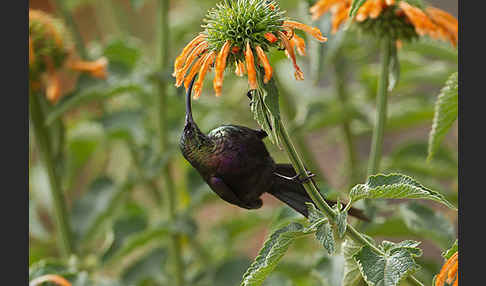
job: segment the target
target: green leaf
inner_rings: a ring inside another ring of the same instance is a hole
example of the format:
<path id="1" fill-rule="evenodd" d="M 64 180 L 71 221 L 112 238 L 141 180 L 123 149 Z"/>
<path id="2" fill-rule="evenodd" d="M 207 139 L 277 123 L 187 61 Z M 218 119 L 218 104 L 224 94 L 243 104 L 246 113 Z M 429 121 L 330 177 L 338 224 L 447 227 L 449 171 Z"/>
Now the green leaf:
<path id="1" fill-rule="evenodd" d="M 390 242 L 384 241 L 381 248 L 385 251 L 384 255 L 377 254 L 369 246 L 363 246 L 353 257 L 356 262 L 361 273 L 368 285 L 373 286 L 379 285 L 388 286 L 394 286 L 399 284 L 402 280 L 419 268 L 412 257 L 421 256 L 421 250 L 416 247 L 419 243 L 414 241 L 404 241 L 397 244 Z"/>
<path id="2" fill-rule="evenodd" d="M 439 147 L 442 140 L 458 117 L 458 73 L 456 72 L 451 75 L 442 89 L 437 99 L 432 127 L 432 129 L 429 135 L 429 147 L 427 160 L 431 160 L 435 153 Z"/>
<path id="3" fill-rule="evenodd" d="M 366 1 L 367 0 L 353 0 L 349 14 L 350 19 L 351 18 L 354 18 L 356 14 L 359 9 Z"/>
<path id="4" fill-rule="evenodd" d="M 443 253 L 442 252 L 442 256 L 447 260 L 448 259 L 458 251 L 458 240 L 456 239 L 452 246 L 447 250 Z"/>
<path id="5" fill-rule="evenodd" d="M 335 251 L 335 243 L 332 229 L 330 223 L 327 221 L 318 226 L 317 230 L 315 234 L 316 238 L 323 246 L 327 251 L 329 255 L 333 255 Z"/>
<path id="6" fill-rule="evenodd" d="M 344 272 L 342 286 L 355 286 L 359 285 L 363 280 L 362 276 L 359 269 L 358 265 L 353 257 L 358 251 L 360 251 L 363 246 L 360 244 L 350 239 L 346 239 L 343 244 L 343 255 L 345 260 L 344 263 Z"/>
<path id="7" fill-rule="evenodd" d="M 453 209 L 457 209 L 453 205 L 446 200 L 443 195 L 435 191 L 428 189 L 410 177 L 402 174 L 393 173 L 388 175 L 379 174 L 370 176 L 365 184 L 359 184 L 353 187 L 350 192 L 350 198 L 353 203 L 361 199 L 367 198 L 408 199 L 429 199 L 443 204 Z"/>
<path id="8" fill-rule="evenodd" d="M 243 279 L 241 283 L 242 286 L 258 286 L 262 284 L 267 277 L 274 269 L 289 247 L 294 240 L 310 232 L 299 223 L 292 223 L 273 232 L 269 238 L 265 242 L 257 257 L 256 257 L 254 261 L 243 276 Z"/>
<path id="9" fill-rule="evenodd" d="M 344 237 L 345 231 L 346 233 L 347 223 L 347 217 L 348 213 L 346 212 L 342 212 L 336 209 L 337 211 L 336 222 L 338 233 L 339 238 L 340 238 Z"/>

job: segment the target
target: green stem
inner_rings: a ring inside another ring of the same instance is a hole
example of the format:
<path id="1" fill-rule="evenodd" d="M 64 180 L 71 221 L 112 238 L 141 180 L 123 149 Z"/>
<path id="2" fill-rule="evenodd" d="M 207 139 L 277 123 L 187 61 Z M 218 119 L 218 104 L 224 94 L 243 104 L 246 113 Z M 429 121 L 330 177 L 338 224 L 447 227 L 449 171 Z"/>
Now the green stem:
<path id="1" fill-rule="evenodd" d="M 65 5 L 66 0 L 55 0 L 56 5 L 64 20 L 64 21 L 70 28 L 76 47 L 76 48 L 80 55 L 83 59 L 87 59 L 87 54 L 86 49 L 84 45 L 84 42 L 77 26 L 72 16 L 72 15 Z"/>
<path id="2" fill-rule="evenodd" d="M 391 47 L 392 43 L 388 38 L 383 38 L 381 45 L 381 69 L 378 86 L 376 109 L 377 109 L 375 124 L 373 131 L 371 149 L 368 170 L 368 176 L 375 174 L 379 171 L 379 166 L 382 154 L 383 140 L 387 114 L 387 97 L 388 87 L 389 67 L 391 56 Z"/>
<path id="3" fill-rule="evenodd" d="M 350 176 L 349 184 L 354 185 L 359 182 L 357 166 L 357 157 L 355 148 L 354 143 L 354 136 L 351 129 L 351 120 L 347 115 L 346 118 L 342 124 L 341 127 L 344 137 L 344 142 L 347 149 L 347 153 L 349 170 L 348 172 Z M 335 68 L 336 82 L 336 91 L 341 104 L 344 111 L 348 103 L 348 94 L 346 88 L 347 81 L 345 80 L 346 68 L 346 64 L 342 61 L 337 62 L 339 63 L 334 63 Z M 349 112 L 345 112 L 346 116 Z"/>
<path id="4" fill-rule="evenodd" d="M 158 55 L 157 55 L 159 66 L 160 80 L 158 81 L 159 103 L 158 109 L 159 115 L 160 148 L 161 154 L 167 151 L 169 144 L 168 137 L 167 112 L 167 83 L 165 76 L 168 69 L 168 56 L 169 34 L 168 20 L 169 0 L 158 0 Z M 165 183 L 166 189 L 166 200 L 169 220 L 175 223 L 177 216 L 177 212 L 176 208 L 177 202 L 173 179 L 170 173 L 171 166 L 170 162 L 162 169 L 162 177 Z M 181 286 L 185 284 L 184 278 L 182 252 L 181 235 L 173 233 L 171 236 L 171 247 L 176 286 Z"/>
<path id="5" fill-rule="evenodd" d="M 61 242 L 60 248 L 63 255 L 67 258 L 73 251 L 73 245 L 68 215 L 63 193 L 60 186 L 60 181 L 56 173 L 54 160 L 50 144 L 49 131 L 45 124 L 45 116 L 40 101 L 39 94 L 33 94 L 29 88 L 29 111 L 37 146 L 39 149 L 40 157 L 47 171 L 54 210 L 57 228 Z"/>
<path id="6" fill-rule="evenodd" d="M 279 117 L 275 117 L 275 123 L 274 127 L 276 130 L 284 148 L 296 172 L 304 176 L 306 175 L 306 170 L 303 162 L 296 150 L 292 141 L 282 121 Z M 337 214 L 334 209 L 329 206 L 320 193 L 317 187 L 312 180 L 308 180 L 303 183 L 304 188 L 315 204 L 331 221 L 335 222 Z M 380 255 L 384 255 L 384 252 L 370 242 L 359 232 L 351 225 L 347 224 L 345 235 L 356 242 L 369 247 L 373 251 Z M 279 93 L 274 81 L 270 80 L 268 84 L 260 87 L 265 90 L 268 94 Z M 408 280 L 412 285 L 423 286 L 423 284 L 412 276 L 408 276 Z M 272 95 L 278 97 L 278 94 L 274 94 Z"/>

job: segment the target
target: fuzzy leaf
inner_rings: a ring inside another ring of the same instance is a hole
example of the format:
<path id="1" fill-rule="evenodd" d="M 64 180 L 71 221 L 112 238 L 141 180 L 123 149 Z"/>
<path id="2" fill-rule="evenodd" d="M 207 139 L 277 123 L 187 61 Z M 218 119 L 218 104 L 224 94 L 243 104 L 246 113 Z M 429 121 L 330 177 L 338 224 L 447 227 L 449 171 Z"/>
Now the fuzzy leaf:
<path id="1" fill-rule="evenodd" d="M 437 99 L 432 127 L 429 137 L 429 147 L 427 161 L 431 160 L 435 153 L 438 149 L 442 140 L 458 117 L 458 73 L 456 72 L 451 75 L 442 89 Z"/>
<path id="2" fill-rule="evenodd" d="M 386 286 L 394 286 L 399 284 L 402 280 L 419 268 L 412 257 L 421 255 L 421 250 L 416 247 L 419 243 L 412 241 L 404 241 L 400 243 L 384 242 L 381 247 L 385 251 L 384 255 L 377 254 L 372 249 L 367 246 L 363 246 L 353 257 L 357 264 L 360 272 L 368 285 L 373 286 L 379 285 Z"/>
<path id="3" fill-rule="evenodd" d="M 333 233 L 331 226 L 328 221 L 326 221 L 319 226 L 315 234 L 316 238 L 322 245 L 327 251 L 329 255 L 333 255 L 335 251 L 335 243 Z"/>
<path id="4" fill-rule="evenodd" d="M 242 279 L 241 286 L 257 286 L 262 284 L 268 275 L 272 272 L 291 244 L 295 239 L 309 233 L 309 230 L 305 228 L 299 223 L 292 223 L 273 232 L 269 238 L 265 242 L 257 257 L 247 270 Z"/>
<path id="5" fill-rule="evenodd" d="M 448 259 L 454 254 L 458 251 L 458 240 L 456 239 L 454 243 L 449 249 L 445 251 L 442 255 L 445 259 Z"/>
<path id="6" fill-rule="evenodd" d="M 388 175 L 379 174 L 370 176 L 365 184 L 358 184 L 352 188 L 349 195 L 352 202 L 355 202 L 361 199 L 368 198 L 409 199 L 427 199 L 439 202 L 453 209 L 457 209 L 452 204 L 445 199 L 443 195 L 435 191 L 428 189 L 410 177 L 402 174 L 393 173 Z"/>
<path id="7" fill-rule="evenodd" d="M 339 212 L 341 211 L 337 212 L 336 221 L 338 232 L 339 238 L 342 238 L 344 235 L 346 231 L 347 223 L 347 217 L 348 213 L 346 212 Z"/>
<path id="8" fill-rule="evenodd" d="M 349 14 L 350 19 L 351 18 L 355 18 L 354 17 L 359 9 L 366 1 L 367 0 L 353 0 Z"/>
<path id="9" fill-rule="evenodd" d="M 344 263 L 344 273 L 342 285 L 345 286 L 355 286 L 360 284 L 363 279 L 358 266 L 356 262 L 353 257 L 362 247 L 362 245 L 353 241 L 347 238 L 343 244 L 343 255 L 345 260 Z"/>

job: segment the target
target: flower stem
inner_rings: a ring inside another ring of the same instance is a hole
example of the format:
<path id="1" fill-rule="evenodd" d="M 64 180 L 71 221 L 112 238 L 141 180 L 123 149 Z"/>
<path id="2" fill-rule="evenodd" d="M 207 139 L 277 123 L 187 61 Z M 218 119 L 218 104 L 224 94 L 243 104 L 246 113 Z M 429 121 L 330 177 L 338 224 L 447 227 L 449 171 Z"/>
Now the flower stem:
<path id="1" fill-rule="evenodd" d="M 159 98 L 158 102 L 160 147 L 161 154 L 167 151 L 169 143 L 168 138 L 167 111 L 167 81 L 164 76 L 168 69 L 168 55 L 169 33 L 168 20 L 169 0 L 158 0 L 158 58 L 160 78 L 158 85 Z M 165 183 L 166 199 L 169 221 L 174 223 L 177 218 L 177 209 L 176 211 L 177 199 L 173 179 L 170 173 L 171 166 L 170 162 L 162 169 L 162 178 Z M 175 275 L 175 285 L 180 286 L 184 285 L 184 279 L 183 264 L 181 246 L 181 235 L 173 233 L 171 236 L 171 256 L 173 260 L 173 264 Z"/>
<path id="2" fill-rule="evenodd" d="M 29 88 L 29 111 L 37 146 L 39 149 L 40 157 L 46 169 L 50 186 L 50 192 L 52 199 L 59 238 L 61 241 L 60 246 L 63 256 L 67 258 L 73 251 L 73 244 L 69 219 L 63 193 L 60 186 L 60 181 L 56 173 L 54 160 L 50 144 L 49 131 L 45 124 L 45 115 L 42 109 L 39 96 L 38 94 L 33 94 Z"/>
<path id="3" fill-rule="evenodd" d="M 388 87 L 389 67 L 391 56 L 391 48 L 392 42 L 387 38 L 383 38 L 381 45 L 381 69 L 378 86 L 376 109 L 377 109 L 375 124 L 373 131 L 371 149 L 368 170 L 368 176 L 376 174 L 379 170 L 379 166 L 382 154 L 383 140 L 387 114 L 387 97 Z"/>
<path id="4" fill-rule="evenodd" d="M 65 5 L 66 0 L 55 0 L 56 6 L 60 13 L 63 17 L 64 21 L 69 27 L 73 36 L 77 51 L 78 51 L 80 55 L 83 59 L 87 59 L 87 54 L 85 46 L 82 37 L 76 24 L 72 16 L 72 15 L 68 9 Z"/>
<path id="5" fill-rule="evenodd" d="M 274 128 L 276 128 L 278 135 L 281 140 L 283 147 L 287 154 L 294 168 L 298 174 L 306 175 L 307 171 L 302 160 L 297 152 L 291 139 L 280 117 L 276 117 Z M 312 180 L 308 180 L 302 184 L 303 186 L 310 197 L 317 207 L 334 223 L 337 215 L 334 209 L 329 206 L 320 193 L 316 185 Z M 347 224 L 345 235 L 356 242 L 357 242 L 368 247 L 373 251 L 380 255 L 384 255 L 384 252 L 370 242 L 359 232 L 351 225 Z M 270 80 L 268 84 L 261 87 L 270 95 L 278 91 L 274 81 Z M 423 286 L 422 283 L 412 276 L 408 276 L 407 280 L 413 285 L 419 286 Z M 278 94 L 273 94 L 273 96 L 278 96 Z"/>
<path id="6" fill-rule="evenodd" d="M 350 178 L 349 183 L 350 185 L 354 185 L 358 183 L 357 157 L 355 148 L 354 143 L 354 136 L 351 129 L 351 121 L 348 116 L 341 125 L 341 127 L 344 137 L 344 142 L 346 146 L 347 150 L 348 164 L 349 168 L 348 173 Z M 345 78 L 346 70 L 346 64 L 344 61 L 334 62 L 336 91 L 339 100 L 344 110 L 348 103 L 348 94 L 346 88 L 346 82 Z"/>

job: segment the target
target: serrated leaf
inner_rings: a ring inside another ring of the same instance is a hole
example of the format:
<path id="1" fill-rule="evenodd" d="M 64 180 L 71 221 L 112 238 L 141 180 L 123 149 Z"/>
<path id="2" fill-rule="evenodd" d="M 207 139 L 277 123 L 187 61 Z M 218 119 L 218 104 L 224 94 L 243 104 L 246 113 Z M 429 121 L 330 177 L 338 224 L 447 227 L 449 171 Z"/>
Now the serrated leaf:
<path id="1" fill-rule="evenodd" d="M 355 286 L 360 284 L 363 279 L 358 266 L 356 262 L 353 257 L 363 246 L 361 244 L 357 243 L 350 239 L 346 239 L 343 244 L 343 255 L 345 260 L 344 263 L 344 273 L 342 285 L 345 286 Z"/>
<path id="2" fill-rule="evenodd" d="M 447 250 L 443 253 L 442 252 L 442 256 L 447 260 L 448 259 L 458 251 L 458 240 L 456 239 L 453 245 Z"/>
<path id="3" fill-rule="evenodd" d="M 345 231 L 346 233 L 347 223 L 347 215 L 348 215 L 347 211 L 341 211 L 340 208 L 341 208 L 340 203 L 339 203 L 335 205 L 336 214 L 336 222 L 338 233 L 338 237 L 340 238 L 344 237 Z"/>
<path id="4" fill-rule="evenodd" d="M 389 70 L 388 91 L 391 92 L 398 83 L 400 76 L 400 65 L 398 57 L 397 48 L 395 44 L 391 44 L 390 48 L 391 52 L 390 57 Z"/>
<path id="5" fill-rule="evenodd" d="M 349 14 L 349 18 L 354 18 L 356 14 L 359 9 L 366 1 L 367 0 L 353 0 Z"/>
<path id="6" fill-rule="evenodd" d="M 375 199 L 379 198 L 396 199 L 429 199 L 443 204 L 453 209 L 457 209 L 452 204 L 445 199 L 443 195 L 435 191 L 428 189 L 410 177 L 402 174 L 393 173 L 388 175 L 379 174 L 370 176 L 365 184 L 359 184 L 353 187 L 350 192 L 350 198 L 353 203 L 364 198 L 370 198 Z"/>
<path id="7" fill-rule="evenodd" d="M 297 238 L 309 233 L 310 232 L 299 223 L 292 223 L 273 232 L 269 238 L 265 242 L 257 257 L 256 257 L 254 261 L 243 276 L 241 286 L 258 286 L 262 284 L 267 277 L 274 269 L 289 247 L 292 242 Z"/>
<path id="8" fill-rule="evenodd" d="M 306 204 L 308 212 L 308 219 L 311 225 L 312 224 L 313 224 L 320 221 L 324 218 L 326 218 L 326 217 L 321 211 L 317 209 L 313 203 L 306 202 L 305 204 Z"/>
<path id="9" fill-rule="evenodd" d="M 388 250 L 383 256 L 375 252 L 369 246 L 363 246 L 353 257 L 358 266 L 362 276 L 368 285 L 373 286 L 394 286 L 399 284 L 402 280 L 415 271 L 418 267 L 413 258 L 418 253 L 415 246 L 417 242 L 406 241 L 401 243 L 395 244 L 388 242 L 383 246 Z"/>
<path id="10" fill-rule="evenodd" d="M 327 251 L 329 255 L 333 255 L 335 251 L 335 242 L 332 229 L 331 226 L 328 221 L 326 221 L 319 226 L 315 234 L 316 239 L 318 240 Z"/>
<path id="11" fill-rule="evenodd" d="M 427 160 L 431 160 L 435 153 L 439 148 L 441 142 L 453 124 L 457 120 L 458 114 L 458 73 L 456 72 L 451 75 L 442 89 L 437 99 L 432 127 L 429 137 L 429 147 Z"/>

